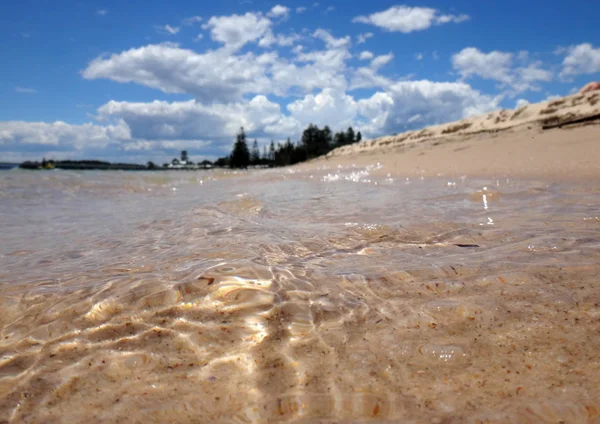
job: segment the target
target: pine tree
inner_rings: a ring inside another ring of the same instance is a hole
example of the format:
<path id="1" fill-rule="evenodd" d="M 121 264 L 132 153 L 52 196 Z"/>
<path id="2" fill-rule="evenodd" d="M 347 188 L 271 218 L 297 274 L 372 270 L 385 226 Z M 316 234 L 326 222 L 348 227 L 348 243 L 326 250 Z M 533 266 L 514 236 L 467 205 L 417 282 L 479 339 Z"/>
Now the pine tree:
<path id="1" fill-rule="evenodd" d="M 359 143 L 362 139 L 362 135 L 360 131 L 358 131 L 356 137 L 356 142 Z"/>
<path id="2" fill-rule="evenodd" d="M 250 162 L 250 153 L 247 146 L 246 137 L 243 127 L 240 130 L 240 131 L 236 137 L 236 141 L 231 155 L 230 166 L 232 168 L 247 168 Z"/>
<path id="3" fill-rule="evenodd" d="M 257 142 L 256 138 L 253 143 L 252 149 L 251 152 L 251 164 L 254 165 L 258 165 L 260 161 L 260 151 Z"/>
<path id="4" fill-rule="evenodd" d="M 336 133 L 334 137 L 334 143 L 335 147 L 340 147 L 345 145 L 346 143 L 346 133 L 344 132 L 338 132 L 340 133 Z"/>
<path id="5" fill-rule="evenodd" d="M 346 144 L 352 144 L 356 141 L 355 139 L 355 135 L 354 131 L 352 127 L 349 127 L 346 132 Z"/>
<path id="6" fill-rule="evenodd" d="M 270 161 L 274 161 L 275 157 L 275 147 L 274 142 L 272 139 L 270 146 L 269 155 L 269 159 Z"/>

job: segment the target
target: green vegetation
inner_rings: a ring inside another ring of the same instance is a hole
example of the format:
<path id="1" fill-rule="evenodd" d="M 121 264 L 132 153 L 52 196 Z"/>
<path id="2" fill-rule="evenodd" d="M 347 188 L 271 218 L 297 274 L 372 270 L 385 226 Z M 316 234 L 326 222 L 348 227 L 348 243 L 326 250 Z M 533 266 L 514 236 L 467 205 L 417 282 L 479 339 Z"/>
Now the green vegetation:
<path id="1" fill-rule="evenodd" d="M 359 142 L 363 139 L 360 132 L 355 133 L 351 126 L 344 132 L 340 132 L 333 135 L 329 127 L 325 125 L 322 129 L 312 124 L 305 129 L 299 142 L 293 143 L 289 138 L 284 144 L 278 143 L 276 147 L 272 140 L 268 149 L 264 145 L 262 157 L 256 140 L 254 140 L 251 150 L 249 150 L 243 127 L 238 134 L 230 156 L 220 158 L 213 164 L 218 167 L 245 168 L 249 166 L 285 166 L 295 164 L 327 154 L 335 148 Z"/>

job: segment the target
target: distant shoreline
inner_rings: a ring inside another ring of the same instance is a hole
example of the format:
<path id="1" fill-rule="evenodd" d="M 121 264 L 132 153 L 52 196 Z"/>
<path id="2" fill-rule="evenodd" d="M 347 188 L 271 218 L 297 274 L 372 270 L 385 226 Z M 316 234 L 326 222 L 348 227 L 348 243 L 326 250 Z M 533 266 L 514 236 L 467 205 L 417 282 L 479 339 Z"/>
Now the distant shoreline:
<path id="1" fill-rule="evenodd" d="M 27 161 L 20 164 L 9 164 L 13 166 L 5 168 L 10 169 L 16 167 L 27 170 L 52 170 L 56 169 L 69 170 L 90 170 L 113 171 L 170 171 L 174 170 L 179 171 L 191 171 L 212 169 L 212 167 L 206 167 L 200 166 L 175 168 L 177 167 L 163 167 L 152 165 L 129 164 L 119 163 L 113 163 L 94 160 L 74 161 L 67 160 L 63 161 L 52 161 L 47 161 L 37 162 Z"/>

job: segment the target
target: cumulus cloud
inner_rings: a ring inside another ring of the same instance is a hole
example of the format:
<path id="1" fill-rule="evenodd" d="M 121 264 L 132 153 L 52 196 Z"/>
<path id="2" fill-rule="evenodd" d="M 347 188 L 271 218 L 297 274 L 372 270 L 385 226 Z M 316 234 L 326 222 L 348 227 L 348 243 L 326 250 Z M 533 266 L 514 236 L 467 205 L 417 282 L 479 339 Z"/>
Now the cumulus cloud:
<path id="1" fill-rule="evenodd" d="M 291 103 L 287 107 L 292 118 L 303 124 L 308 123 L 313 123 L 317 125 L 328 125 L 334 128 L 341 129 L 353 124 L 357 113 L 357 104 L 355 100 L 343 91 L 327 88 L 316 95 L 309 94 L 304 98 Z"/>
<path id="2" fill-rule="evenodd" d="M 371 67 L 377 69 L 383 66 L 391 61 L 394 57 L 393 53 L 389 53 L 389 54 L 377 56 L 371 62 Z"/>
<path id="3" fill-rule="evenodd" d="M 302 38 L 300 35 L 296 34 L 285 35 L 281 34 L 275 34 L 271 31 L 269 31 L 259 41 L 258 45 L 262 47 L 270 47 L 274 45 L 283 47 L 287 47 L 291 46 Z"/>
<path id="4" fill-rule="evenodd" d="M 464 78 L 468 78 L 476 76 L 486 79 L 497 81 L 517 92 L 521 92 L 529 90 L 539 90 L 536 82 L 540 81 L 547 82 L 553 79 L 553 72 L 541 68 L 541 62 L 533 62 L 525 66 L 517 67 L 514 66 L 514 55 L 508 52 L 492 51 L 488 53 L 483 52 L 476 48 L 469 47 L 452 56 L 452 67 Z M 524 61 L 529 57 L 521 52 L 517 55 L 517 60 Z"/>
<path id="5" fill-rule="evenodd" d="M 29 146 L 36 146 L 57 149 L 79 149 L 105 146 L 110 143 L 116 141 L 120 142 L 132 139 L 126 123 L 120 121 L 115 125 L 98 125 L 90 123 L 79 125 L 73 125 L 60 121 L 52 123 L 16 121 L 0 122 L 0 146 L 6 147 L 10 145 L 15 150 Z"/>
<path id="6" fill-rule="evenodd" d="M 323 29 L 318 29 L 313 33 L 313 37 L 323 40 L 328 48 L 332 48 L 333 49 L 345 47 L 350 44 L 350 37 L 346 36 L 341 38 L 336 38 L 332 36 L 329 32 Z"/>
<path id="7" fill-rule="evenodd" d="M 135 139 L 154 140 L 179 140 L 204 138 L 217 140 L 225 138 L 228 144 L 242 125 L 250 133 L 259 133 L 264 132 L 266 126 L 277 123 L 281 116 L 279 104 L 271 101 L 261 94 L 248 101 L 243 101 L 225 104 L 214 104 L 206 105 L 193 100 L 180 102 L 155 101 L 148 103 L 124 102 L 110 101 L 98 109 L 98 118 L 103 121 L 115 119 L 122 120 L 130 129 L 131 137 Z"/>
<path id="8" fill-rule="evenodd" d="M 456 54 L 452 58 L 452 62 L 453 68 L 459 72 L 462 77 L 467 78 L 475 75 L 485 79 L 491 79 L 504 82 L 508 82 L 510 78 L 509 74 L 512 66 L 513 54 L 496 51 L 493 51 L 489 53 L 485 53 L 476 48 L 469 47 Z"/>
<path id="9" fill-rule="evenodd" d="M 250 42 L 258 40 L 267 33 L 270 29 L 272 22 L 267 18 L 258 13 L 253 13 L 249 12 L 244 15 L 236 15 L 215 17 L 211 17 L 209 21 L 202 28 L 210 30 L 212 39 L 222 43 L 226 46 L 233 49 L 238 49 Z"/>
<path id="10" fill-rule="evenodd" d="M 562 63 L 562 69 L 560 73 L 560 77 L 568 77 L 578 75 L 595 73 L 600 72 L 600 48 L 595 48 L 589 43 L 583 43 L 566 49 L 567 54 Z"/>
<path id="11" fill-rule="evenodd" d="M 234 55 L 225 50 L 208 51 L 202 54 L 189 50 L 166 44 L 159 44 L 133 49 L 107 57 L 100 57 L 92 61 L 83 72 L 83 77 L 87 79 L 107 78 L 117 82 L 126 83 L 132 82 L 161 90 L 167 93 L 189 93 L 204 101 L 227 101 L 236 100 L 244 94 L 268 91 L 270 81 L 266 74 L 266 67 L 276 58 L 274 54 L 255 55 L 251 53 L 240 55 Z"/>
<path id="12" fill-rule="evenodd" d="M 351 57 L 346 45 L 347 39 L 337 39 L 333 38 L 325 43 L 338 47 L 317 51 L 305 52 L 298 50 L 294 61 L 281 57 L 275 51 L 258 55 L 253 53 L 238 54 L 228 49 L 210 50 L 202 54 L 170 44 L 151 45 L 108 56 L 103 56 L 93 60 L 83 72 L 84 78 L 89 79 L 107 78 L 122 83 L 132 82 L 160 90 L 167 93 L 187 93 L 206 103 L 239 101 L 242 96 L 248 94 L 271 93 L 282 96 L 289 95 L 291 90 L 297 95 L 328 87 L 339 88 L 346 88 L 346 61 Z"/>
<path id="13" fill-rule="evenodd" d="M 362 60 L 371 60 L 374 56 L 374 54 L 372 52 L 368 51 L 362 51 L 359 56 L 359 59 Z"/>
<path id="14" fill-rule="evenodd" d="M 290 10 L 288 7 L 284 6 L 278 4 L 278 5 L 274 6 L 267 15 L 267 16 L 277 18 L 281 18 L 285 19 L 289 16 Z"/>
<path id="15" fill-rule="evenodd" d="M 379 132 L 384 133 L 391 133 L 432 124 L 437 124 L 460 119 L 469 116 L 485 113 L 498 107 L 498 99 L 483 95 L 468 84 L 457 82 L 434 82 L 426 80 L 419 81 L 403 81 L 392 84 L 385 92 L 376 97 L 362 101 L 361 106 L 364 114 L 374 119 L 379 115 L 387 117 L 380 123 Z"/>
<path id="16" fill-rule="evenodd" d="M 379 12 L 366 16 L 358 16 L 352 20 L 356 23 L 362 23 L 374 25 L 388 31 L 395 32 L 409 33 L 415 31 L 425 30 L 434 25 L 439 25 L 452 22 L 457 23 L 463 22 L 469 19 L 469 15 L 443 15 L 436 9 L 424 7 L 412 7 L 401 5 L 403 6 L 394 6 L 384 11 Z"/>
<path id="17" fill-rule="evenodd" d="M 373 33 L 369 32 L 368 33 L 364 33 L 357 35 L 357 44 L 362 44 L 366 42 L 366 40 L 373 37 Z"/>
<path id="18" fill-rule="evenodd" d="M 297 7 L 296 9 L 296 13 L 300 14 L 306 11 L 308 9 L 305 7 Z"/>

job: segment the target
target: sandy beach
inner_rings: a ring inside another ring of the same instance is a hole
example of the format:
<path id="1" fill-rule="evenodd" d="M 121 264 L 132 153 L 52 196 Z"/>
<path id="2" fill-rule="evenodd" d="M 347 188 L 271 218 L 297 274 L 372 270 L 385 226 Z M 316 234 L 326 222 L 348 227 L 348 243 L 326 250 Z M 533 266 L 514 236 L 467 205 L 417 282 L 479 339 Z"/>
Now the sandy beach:
<path id="1" fill-rule="evenodd" d="M 393 136 L 387 136 L 334 150 L 328 156 L 300 166 L 304 169 L 325 163 L 329 166 L 348 165 L 364 166 L 377 161 L 384 166 L 380 172 L 394 176 L 436 176 L 451 177 L 472 176 L 492 178 L 533 178 L 557 181 L 564 180 L 600 178 L 600 119 L 572 124 L 570 122 L 600 115 L 600 90 L 539 103 L 527 105 L 515 110 L 505 110 Z"/>

